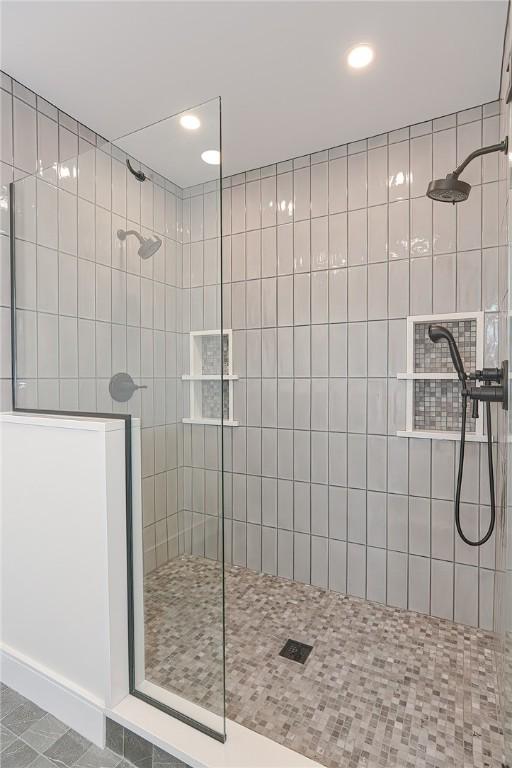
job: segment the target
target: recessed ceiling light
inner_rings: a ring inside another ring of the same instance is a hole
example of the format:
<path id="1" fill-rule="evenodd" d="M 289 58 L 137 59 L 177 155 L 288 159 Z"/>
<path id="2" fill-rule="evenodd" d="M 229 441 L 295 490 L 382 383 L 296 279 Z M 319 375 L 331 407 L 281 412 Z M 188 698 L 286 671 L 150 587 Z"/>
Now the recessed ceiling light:
<path id="1" fill-rule="evenodd" d="M 207 164 L 216 165 L 220 165 L 220 152 L 217 150 L 205 150 L 201 155 L 202 160 Z"/>
<path id="2" fill-rule="evenodd" d="M 198 129 L 201 124 L 199 118 L 192 114 L 186 114 L 180 117 L 180 125 L 184 128 L 188 130 L 194 130 Z"/>
<path id="3" fill-rule="evenodd" d="M 374 57 L 373 49 L 369 45 L 363 44 L 354 47 L 348 52 L 347 60 L 350 67 L 358 69 L 366 67 L 371 63 Z"/>

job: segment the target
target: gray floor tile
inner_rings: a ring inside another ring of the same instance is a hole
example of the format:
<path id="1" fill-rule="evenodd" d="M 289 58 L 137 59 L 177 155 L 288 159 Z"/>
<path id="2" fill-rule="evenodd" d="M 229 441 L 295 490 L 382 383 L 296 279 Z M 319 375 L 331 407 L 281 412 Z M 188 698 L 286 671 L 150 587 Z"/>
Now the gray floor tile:
<path id="1" fill-rule="evenodd" d="M 7 686 L 3 686 L 0 692 L 0 719 L 2 720 L 20 706 L 28 701 L 23 696 Z"/>
<path id="2" fill-rule="evenodd" d="M 124 727 L 109 718 L 106 718 L 106 746 L 119 755 L 124 755 Z"/>
<path id="3" fill-rule="evenodd" d="M 189 768 L 188 766 L 177 758 L 162 750 L 155 745 L 153 748 L 153 768 Z"/>
<path id="4" fill-rule="evenodd" d="M 43 755 L 38 755 L 35 761 L 30 764 L 29 768 L 55 768 L 55 764 L 51 762 Z"/>
<path id="5" fill-rule="evenodd" d="M 38 752 L 43 753 L 62 736 L 70 729 L 66 725 L 50 714 L 46 714 L 43 718 L 32 724 L 23 734 L 23 740 L 31 746 Z"/>
<path id="6" fill-rule="evenodd" d="M 0 694 L 8 710 L 4 719 L 21 725 L 42 712 L 43 716 L 31 724 L 19 737 L 0 722 L 0 768 L 63 768 L 131 768 L 137 768 L 122 756 L 124 741 L 124 729 L 112 721 L 107 720 L 107 738 L 120 749 L 119 754 L 108 748 L 101 750 L 49 713 L 42 710 L 31 702 L 0 682 Z M 145 756 L 144 745 L 149 743 L 135 736 L 136 742 L 132 746 L 135 755 Z M 163 763 L 161 768 L 178 768 L 178 764 Z M 160 768 L 160 764 L 156 764 L 156 768 Z M 154 767 L 148 764 L 148 768 Z"/>
<path id="7" fill-rule="evenodd" d="M 16 739 L 10 744 L 4 748 L 0 754 L 0 765 L 4 768 L 26 768 L 34 761 L 37 756 L 37 753 L 20 739 Z"/>
<path id="8" fill-rule="evenodd" d="M 95 745 L 92 745 L 87 751 L 77 762 L 75 765 L 81 768 L 116 768 L 122 759 L 122 757 L 108 749 L 101 749 Z"/>
<path id="9" fill-rule="evenodd" d="M 126 759 L 134 764 L 138 768 L 152 768 L 152 757 L 153 745 L 149 742 L 141 737 L 125 729 L 124 742 L 124 755 Z"/>
<path id="10" fill-rule="evenodd" d="M 70 730 L 62 736 L 48 749 L 44 753 L 48 759 L 60 768 L 71 766 L 79 760 L 91 746 L 91 742 L 72 730 Z"/>
<path id="11" fill-rule="evenodd" d="M 0 751 L 10 744 L 18 737 L 6 728 L 0 724 Z"/>
<path id="12" fill-rule="evenodd" d="M 2 719 L 2 724 L 14 733 L 20 736 L 34 724 L 45 716 L 46 712 L 35 704 L 27 700 L 8 715 Z"/>

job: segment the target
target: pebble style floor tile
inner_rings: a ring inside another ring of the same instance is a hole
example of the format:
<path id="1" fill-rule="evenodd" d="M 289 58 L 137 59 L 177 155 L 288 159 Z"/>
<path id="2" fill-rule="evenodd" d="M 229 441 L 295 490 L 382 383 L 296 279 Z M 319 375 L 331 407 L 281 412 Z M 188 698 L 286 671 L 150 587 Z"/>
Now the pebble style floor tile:
<path id="1" fill-rule="evenodd" d="M 497 699 L 496 655 L 497 639 L 493 634 L 447 621 L 404 611 L 239 568 L 226 568 L 226 680 L 228 717 L 331 768 L 393 768 L 500 768 L 504 744 Z M 145 579 L 146 665 L 147 678 L 217 712 L 222 712 L 222 638 L 220 566 L 216 562 L 185 556 L 160 567 Z M 278 656 L 288 637 L 314 647 L 304 666 Z"/>

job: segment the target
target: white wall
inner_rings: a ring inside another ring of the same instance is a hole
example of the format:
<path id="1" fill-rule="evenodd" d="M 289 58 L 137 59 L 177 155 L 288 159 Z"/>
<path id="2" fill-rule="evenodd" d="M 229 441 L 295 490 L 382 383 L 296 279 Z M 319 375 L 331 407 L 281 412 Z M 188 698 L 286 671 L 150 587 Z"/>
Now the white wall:
<path id="1" fill-rule="evenodd" d="M 126 509 L 123 420 L 101 420 L 4 413 L 0 418 L 1 494 L 0 498 L 2 607 L 1 620 L 2 680 L 68 723 L 100 744 L 103 739 L 103 709 L 116 705 L 128 692 L 126 553 Z M 141 483 L 136 470 L 133 483 Z"/>

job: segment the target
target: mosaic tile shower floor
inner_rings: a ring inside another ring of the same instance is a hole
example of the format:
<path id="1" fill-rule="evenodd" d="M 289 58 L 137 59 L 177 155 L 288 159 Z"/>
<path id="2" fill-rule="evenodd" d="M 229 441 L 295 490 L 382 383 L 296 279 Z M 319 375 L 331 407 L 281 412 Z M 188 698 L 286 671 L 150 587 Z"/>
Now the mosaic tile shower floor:
<path id="1" fill-rule="evenodd" d="M 227 635 L 226 639 L 227 717 L 331 768 L 392 766 L 426 768 L 457 767 L 498 768 L 502 763 L 503 740 L 498 709 L 495 651 L 497 641 L 492 633 L 330 592 L 240 568 L 226 568 Z M 169 562 L 146 578 L 147 678 L 217 712 L 221 657 L 219 564 L 198 558 L 185 557 Z M 304 666 L 278 656 L 288 637 L 314 646 Z"/>

